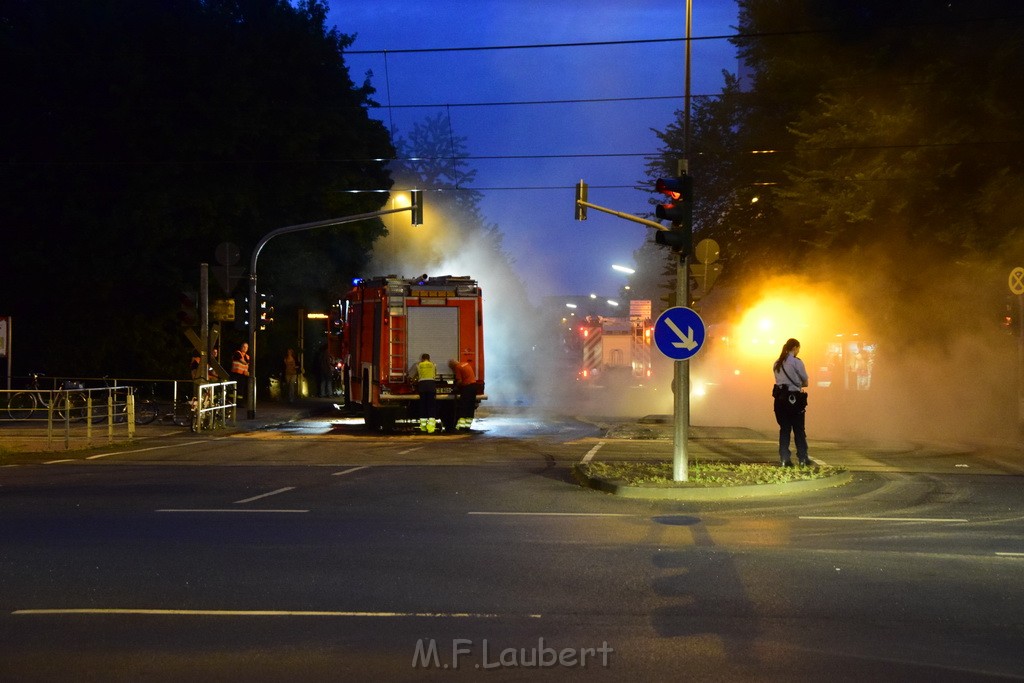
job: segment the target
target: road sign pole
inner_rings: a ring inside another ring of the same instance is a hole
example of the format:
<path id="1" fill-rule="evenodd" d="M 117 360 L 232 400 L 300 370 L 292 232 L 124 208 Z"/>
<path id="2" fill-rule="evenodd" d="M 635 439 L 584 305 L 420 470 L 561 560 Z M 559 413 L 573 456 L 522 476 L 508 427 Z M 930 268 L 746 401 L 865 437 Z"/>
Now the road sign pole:
<path id="1" fill-rule="evenodd" d="M 1024 295 L 1018 294 L 1018 359 L 1017 370 L 1018 422 L 1019 430 L 1024 434 Z"/>
<path id="2" fill-rule="evenodd" d="M 673 460 L 673 481 L 688 481 L 688 442 L 690 397 L 689 374 L 689 359 L 674 361 L 674 385 L 676 389 L 674 396 L 674 437 Z M 689 306 L 689 256 L 683 253 L 677 260 L 676 280 L 676 306 Z"/>

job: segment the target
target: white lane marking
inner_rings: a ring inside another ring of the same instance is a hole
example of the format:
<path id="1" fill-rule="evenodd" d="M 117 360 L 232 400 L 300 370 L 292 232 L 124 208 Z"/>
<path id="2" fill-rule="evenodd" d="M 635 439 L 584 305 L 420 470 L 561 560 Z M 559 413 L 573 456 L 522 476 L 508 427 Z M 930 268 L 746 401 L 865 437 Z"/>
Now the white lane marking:
<path id="1" fill-rule="evenodd" d="M 42 463 L 45 464 L 56 464 L 68 462 L 75 462 L 75 460 L 73 459 L 60 459 L 58 460 L 49 461 Z"/>
<path id="2" fill-rule="evenodd" d="M 196 610 L 162 609 L 78 608 L 68 609 L 26 609 L 11 611 L 12 615 L 144 615 L 171 616 L 242 616 L 247 617 L 270 616 L 335 617 L 392 618 L 408 617 L 419 618 L 477 618 L 486 619 L 515 617 L 537 619 L 542 618 L 542 614 L 513 614 L 454 612 L 368 612 L 346 611 L 299 611 L 277 610 Z"/>
<path id="3" fill-rule="evenodd" d="M 405 450 L 399 452 L 398 455 L 404 455 L 421 449 L 425 447 L 421 446 L 418 446 L 420 447 L 416 447 Z"/>
<path id="4" fill-rule="evenodd" d="M 295 487 L 285 487 L 266 493 L 233 502 L 236 504 L 243 504 L 252 502 L 264 498 L 275 495 L 295 489 Z"/>
<path id="5" fill-rule="evenodd" d="M 898 517 L 879 517 L 857 516 L 800 516 L 799 519 L 812 520 L 851 521 L 874 521 L 897 522 L 913 522 L 936 523 L 968 522 L 968 519 L 958 518 L 920 518 Z"/>
<path id="6" fill-rule="evenodd" d="M 334 473 L 330 476 L 341 476 L 347 474 L 364 469 L 367 469 L 368 466 L 358 466 L 356 467 L 352 467 L 348 469 Z"/>
<path id="7" fill-rule="evenodd" d="M 605 446 L 605 442 L 600 442 L 592 447 L 584 456 L 580 462 L 582 463 L 586 463 L 590 461 L 601 447 Z"/>
<path id="8" fill-rule="evenodd" d="M 203 443 L 206 441 L 190 441 L 192 442 L 187 442 L 169 445 L 157 446 L 147 448 L 130 450 L 97 454 L 91 456 L 87 456 L 86 460 L 92 460 L 107 457 L 113 455 L 125 455 L 170 448 L 173 448 Z"/>
<path id="9" fill-rule="evenodd" d="M 1005 557 L 1024 557 L 1024 552 L 996 552 L 995 555 Z"/>
<path id="10" fill-rule="evenodd" d="M 309 509 L 258 509 L 236 508 L 225 508 L 221 509 L 157 509 L 156 512 L 167 513 L 308 513 Z"/>
<path id="11" fill-rule="evenodd" d="M 633 514 L 619 513 L 586 513 L 564 512 L 502 512 L 480 511 L 469 511 L 467 515 L 490 516 L 551 516 L 574 517 L 633 517 L 638 516 Z"/>

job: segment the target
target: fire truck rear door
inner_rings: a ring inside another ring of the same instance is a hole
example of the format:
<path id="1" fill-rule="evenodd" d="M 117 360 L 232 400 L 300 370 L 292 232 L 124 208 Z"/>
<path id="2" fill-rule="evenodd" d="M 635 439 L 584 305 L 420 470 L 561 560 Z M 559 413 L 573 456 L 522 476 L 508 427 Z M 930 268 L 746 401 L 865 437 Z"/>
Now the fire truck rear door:
<path id="1" fill-rule="evenodd" d="M 422 353 L 428 353 L 438 368 L 439 374 L 447 371 L 447 359 L 459 357 L 459 326 L 458 309 L 454 307 L 428 306 L 410 306 L 408 310 L 408 350 L 410 363 L 417 363 Z"/>

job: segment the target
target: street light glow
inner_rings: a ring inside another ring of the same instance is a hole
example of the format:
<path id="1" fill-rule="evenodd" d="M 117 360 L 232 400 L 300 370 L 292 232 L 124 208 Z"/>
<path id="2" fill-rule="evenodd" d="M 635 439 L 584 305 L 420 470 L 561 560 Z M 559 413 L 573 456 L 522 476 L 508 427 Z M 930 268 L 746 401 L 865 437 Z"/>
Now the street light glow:
<path id="1" fill-rule="evenodd" d="M 635 274 L 635 269 L 620 265 L 616 264 L 612 264 L 612 269 L 622 273 L 629 274 Z"/>
<path id="2" fill-rule="evenodd" d="M 572 309 L 576 309 L 577 307 L 577 305 L 573 303 L 567 303 L 564 305 L 568 308 Z"/>

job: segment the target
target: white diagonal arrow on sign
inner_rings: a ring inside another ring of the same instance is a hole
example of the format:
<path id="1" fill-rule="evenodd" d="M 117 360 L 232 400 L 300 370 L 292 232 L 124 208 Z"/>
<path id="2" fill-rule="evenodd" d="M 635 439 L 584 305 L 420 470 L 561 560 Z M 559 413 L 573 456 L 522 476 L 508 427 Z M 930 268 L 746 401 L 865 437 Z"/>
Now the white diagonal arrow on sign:
<path id="1" fill-rule="evenodd" d="M 688 350 L 692 350 L 698 345 L 692 336 L 694 335 L 692 327 L 687 327 L 688 333 L 684 334 L 674 322 L 666 316 L 665 321 L 666 325 L 678 336 L 681 341 L 676 342 L 672 342 L 673 347 L 678 348 L 684 348 Z"/>

